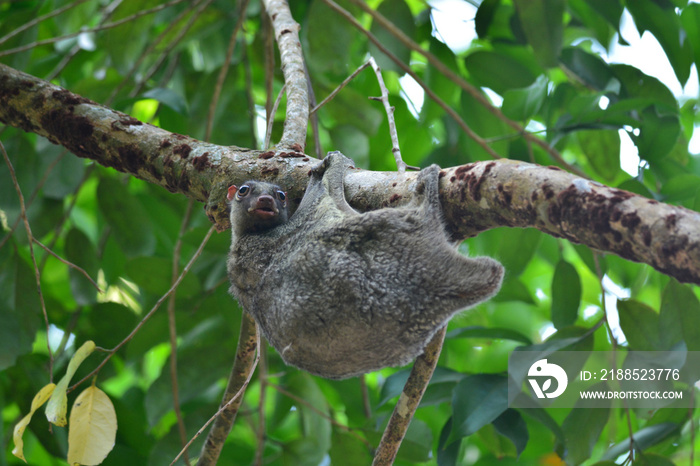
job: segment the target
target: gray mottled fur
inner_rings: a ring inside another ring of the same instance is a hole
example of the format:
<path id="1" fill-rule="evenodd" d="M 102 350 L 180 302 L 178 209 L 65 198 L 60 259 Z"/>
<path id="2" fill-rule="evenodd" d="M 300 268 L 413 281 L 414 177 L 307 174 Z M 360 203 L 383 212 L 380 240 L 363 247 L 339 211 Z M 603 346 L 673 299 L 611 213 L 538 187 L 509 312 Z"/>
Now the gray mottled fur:
<path id="1" fill-rule="evenodd" d="M 439 167 L 434 165 L 421 171 L 418 179 L 423 191 L 422 203 L 361 213 L 351 208 L 344 198 L 344 175 L 353 162 L 338 152 L 333 152 L 314 170 L 299 208 L 287 222 L 261 233 L 234 233 L 228 264 L 231 292 L 255 319 L 267 339 L 278 351 L 286 363 L 327 378 L 341 379 L 391 366 L 404 365 L 420 355 L 431 337 L 456 313 L 493 296 L 501 286 L 503 267 L 496 261 L 487 257 L 468 258 L 460 255 L 446 237 L 438 194 Z M 236 232 L 237 217 L 247 214 L 232 201 L 231 222 Z M 278 187 L 266 183 L 250 182 L 256 190 L 273 192 Z"/>

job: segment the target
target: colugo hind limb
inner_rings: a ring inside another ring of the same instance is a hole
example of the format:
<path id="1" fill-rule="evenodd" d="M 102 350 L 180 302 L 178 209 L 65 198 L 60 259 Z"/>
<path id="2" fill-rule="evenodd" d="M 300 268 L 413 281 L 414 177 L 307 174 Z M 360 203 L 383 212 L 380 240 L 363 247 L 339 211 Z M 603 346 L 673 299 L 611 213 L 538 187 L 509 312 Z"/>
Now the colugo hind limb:
<path id="1" fill-rule="evenodd" d="M 297 211 L 288 220 L 286 195 L 277 185 L 251 180 L 240 187 L 229 187 L 230 212 L 233 237 L 227 264 L 232 293 L 257 322 L 263 334 L 287 364 L 327 378 L 340 379 L 410 362 L 421 353 L 434 334 L 456 313 L 491 297 L 500 289 L 504 268 L 496 261 L 487 257 L 468 258 L 459 254 L 445 233 L 438 193 L 439 167 L 434 165 L 422 170 L 418 175 L 419 190 L 423 191 L 422 200 L 411 205 L 359 213 L 348 204 L 344 196 L 344 175 L 353 162 L 339 152 L 332 152 L 311 172 L 308 187 Z"/>

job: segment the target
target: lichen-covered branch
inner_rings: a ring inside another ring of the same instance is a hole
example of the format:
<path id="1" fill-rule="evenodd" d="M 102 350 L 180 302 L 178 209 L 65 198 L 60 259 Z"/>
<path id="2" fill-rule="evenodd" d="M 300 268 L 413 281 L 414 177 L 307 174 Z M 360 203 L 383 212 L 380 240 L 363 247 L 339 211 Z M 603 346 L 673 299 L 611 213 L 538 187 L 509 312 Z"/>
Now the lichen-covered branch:
<path id="1" fill-rule="evenodd" d="M 442 327 L 426 347 L 424 353 L 416 359 L 410 374 L 393 412 L 374 457 L 373 466 L 387 466 L 393 464 L 409 425 L 427 387 L 438 361 L 445 335 L 446 327 Z"/>
<path id="2" fill-rule="evenodd" d="M 684 208 L 665 204 L 581 178 L 558 169 L 509 160 L 500 160 L 444 169 L 441 174 L 441 192 L 447 228 L 454 239 L 473 236 L 484 230 L 501 226 L 536 228 L 546 233 L 654 266 L 658 270 L 681 281 L 700 284 L 700 214 Z M 309 170 L 317 161 L 300 151 L 285 149 L 262 151 L 208 144 L 146 124 L 34 77 L 0 64 L 0 122 L 42 135 L 77 154 L 205 203 L 207 212 L 220 231 L 229 227 L 225 197 L 229 185 L 251 179 L 261 179 L 279 184 L 286 189 L 294 208 L 301 199 Z M 346 197 L 353 206 L 362 211 L 403 204 L 412 197 L 416 186 L 414 173 L 376 172 L 353 170 L 346 178 Z"/>
<path id="3" fill-rule="evenodd" d="M 307 82 L 304 70 L 304 64 L 301 46 L 299 39 L 299 26 L 292 17 L 288 4 L 285 0 L 264 0 L 265 8 L 272 22 L 280 53 L 281 66 L 285 80 L 287 100 L 286 115 L 282 138 L 277 146 L 280 149 L 290 149 L 303 152 L 305 145 L 309 115 L 309 104 Z"/>
<path id="4" fill-rule="evenodd" d="M 203 445 L 197 465 L 204 466 L 217 464 L 221 450 L 232 427 L 243 399 L 244 391 L 254 368 L 256 351 L 258 347 L 257 328 L 255 322 L 248 313 L 243 312 L 236 357 L 221 405 L 226 407 L 214 423 Z M 237 393 L 237 399 L 228 404 Z"/>

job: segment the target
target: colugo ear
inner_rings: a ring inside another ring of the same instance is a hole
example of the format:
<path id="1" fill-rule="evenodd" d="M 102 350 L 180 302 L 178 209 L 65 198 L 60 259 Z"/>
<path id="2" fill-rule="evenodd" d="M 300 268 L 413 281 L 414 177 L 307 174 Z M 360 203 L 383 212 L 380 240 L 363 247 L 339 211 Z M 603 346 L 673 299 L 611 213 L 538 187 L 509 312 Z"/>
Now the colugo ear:
<path id="1" fill-rule="evenodd" d="M 238 188 L 236 185 L 232 185 L 228 188 L 227 199 L 228 201 L 232 201 L 233 200 L 235 195 L 238 190 Z"/>

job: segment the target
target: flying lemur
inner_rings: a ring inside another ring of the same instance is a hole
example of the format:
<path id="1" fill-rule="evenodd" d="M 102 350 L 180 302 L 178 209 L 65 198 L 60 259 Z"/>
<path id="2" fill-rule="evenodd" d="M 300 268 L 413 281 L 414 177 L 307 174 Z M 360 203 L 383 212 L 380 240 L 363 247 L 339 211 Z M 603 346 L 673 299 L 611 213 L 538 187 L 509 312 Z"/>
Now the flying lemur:
<path id="1" fill-rule="evenodd" d="M 265 336 L 287 364 L 327 378 L 341 379 L 392 366 L 404 365 L 420 355 L 431 338 L 456 313 L 491 297 L 500 289 L 504 268 L 496 261 L 487 257 L 468 258 L 459 254 L 446 236 L 438 194 L 439 166 L 433 165 L 421 171 L 418 177 L 418 190 L 423 192 L 422 200 L 407 206 L 359 213 L 348 204 L 344 196 L 344 175 L 353 162 L 339 152 L 331 152 L 310 174 L 310 180 L 298 210 L 288 219 L 286 195 L 277 185 L 256 181 L 229 187 L 232 242 L 227 264 L 231 292 L 254 318 Z"/>

